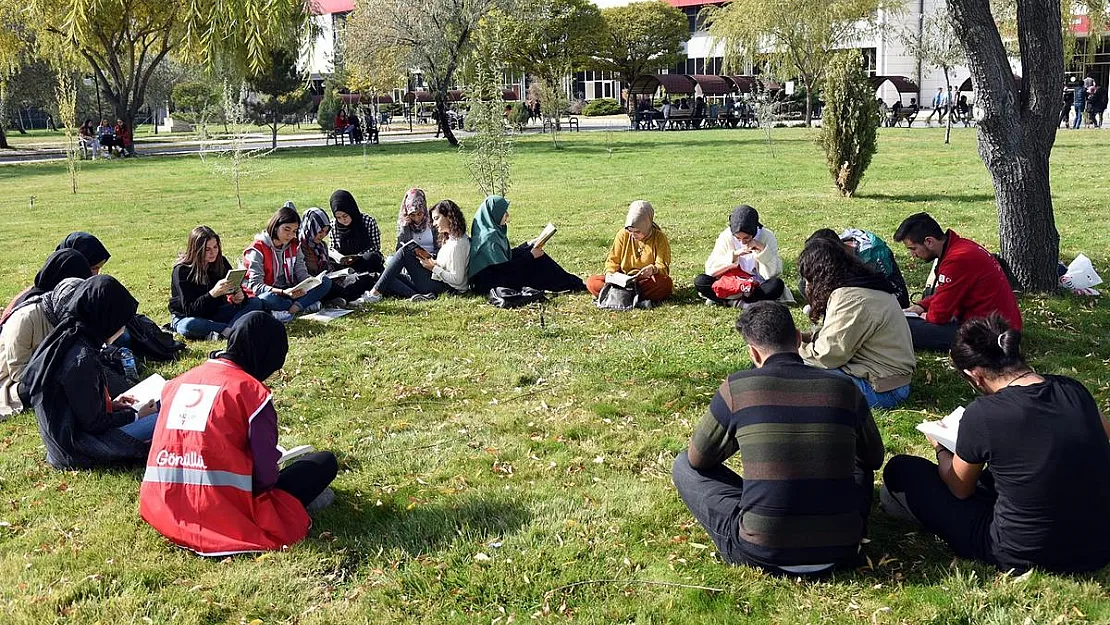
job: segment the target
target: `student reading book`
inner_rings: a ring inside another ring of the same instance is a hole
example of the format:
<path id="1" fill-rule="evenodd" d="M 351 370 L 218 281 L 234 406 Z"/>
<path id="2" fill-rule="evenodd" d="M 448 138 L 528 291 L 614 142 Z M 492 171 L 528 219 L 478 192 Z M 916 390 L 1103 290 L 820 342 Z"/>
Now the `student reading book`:
<path id="1" fill-rule="evenodd" d="M 633 281 L 639 287 L 641 299 L 657 302 L 669 298 L 673 293 L 673 281 L 669 275 L 671 251 L 668 237 L 654 221 L 654 209 L 648 201 L 638 200 L 630 204 L 623 228 L 617 233 L 608 255 L 604 274 L 591 276 L 586 283 L 588 290 L 597 298 L 606 282 L 626 289 Z"/>
<path id="2" fill-rule="evenodd" d="M 252 310 L 261 310 L 264 306 L 259 299 L 248 295 L 241 286 L 246 274 L 246 269 L 233 269 L 223 253 L 219 235 L 207 226 L 198 226 L 190 232 L 185 249 L 172 270 L 169 309 L 171 316 L 171 325 L 177 333 L 188 339 L 213 340 L 226 338 L 234 321 Z"/>
<path id="3" fill-rule="evenodd" d="M 331 290 L 331 281 L 325 274 L 314 287 L 308 290 L 299 288 L 310 276 L 300 246 L 298 235 L 301 218 L 290 203 L 278 210 L 271 218 L 265 231 L 256 235 L 255 240 L 244 252 L 244 263 L 248 271 L 247 278 L 248 291 L 262 300 L 266 310 L 272 311 L 275 317 L 284 322 L 291 320 L 293 315 L 302 311 L 315 312 L 321 308 L 320 301 Z"/>
<path id="4" fill-rule="evenodd" d="M 471 229 L 471 243 L 468 273 L 471 287 L 483 294 L 496 287 L 506 287 L 519 290 L 525 287 L 551 291 L 585 291 L 585 285 L 581 279 L 567 272 L 545 252 L 543 243 L 547 240 L 530 241 L 511 249 L 507 235 L 507 225 L 509 221 L 509 201 L 498 194 L 487 197 L 477 211 Z"/>

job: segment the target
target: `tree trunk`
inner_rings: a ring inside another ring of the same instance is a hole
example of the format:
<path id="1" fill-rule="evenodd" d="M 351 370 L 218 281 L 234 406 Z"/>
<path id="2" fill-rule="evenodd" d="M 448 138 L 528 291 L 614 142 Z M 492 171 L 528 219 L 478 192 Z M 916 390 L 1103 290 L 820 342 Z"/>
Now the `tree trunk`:
<path id="1" fill-rule="evenodd" d="M 946 91 L 948 103 L 947 104 L 947 112 L 945 138 L 945 145 L 950 144 L 950 140 L 952 125 L 952 119 L 955 108 L 954 103 L 952 100 L 952 91 L 948 69 L 945 67 L 944 72 Z"/>
<path id="2" fill-rule="evenodd" d="M 812 127 L 812 89 L 811 80 L 803 78 L 803 82 L 806 90 L 805 101 L 805 112 L 804 125 L 807 127 Z"/>
<path id="3" fill-rule="evenodd" d="M 441 89 L 437 94 L 435 104 L 438 116 L 438 121 L 439 127 L 445 138 L 452 147 L 458 147 L 458 140 L 454 135 L 450 127 L 450 121 L 447 116 L 446 97 L 446 89 Z"/>
<path id="4" fill-rule="evenodd" d="M 5 127 L 3 127 L 7 124 L 0 122 L 0 149 L 9 149 L 10 147 L 7 137 L 7 133 Z"/>
<path id="5" fill-rule="evenodd" d="M 1010 65 L 988 2 L 984 0 L 948 0 L 954 30 L 966 50 L 972 80 L 977 88 L 977 103 L 984 113 L 977 130 L 980 155 L 991 174 L 996 194 L 1001 252 L 1020 286 L 1026 291 L 1049 292 L 1059 288 L 1056 268 L 1059 252 L 1059 236 L 1055 226 L 1049 179 L 1049 161 L 1057 130 L 1059 93 L 1063 80 L 1063 49 L 1060 25 L 1061 7 L 1059 0 L 1017 0 L 1018 37 L 1023 83 L 1019 88 L 1015 83 Z"/>
<path id="6" fill-rule="evenodd" d="M 280 119 L 277 104 L 277 96 L 273 96 L 271 101 L 274 105 L 271 111 L 272 117 L 271 124 L 270 124 L 272 131 L 272 149 L 276 150 L 278 146 L 278 132 Z"/>

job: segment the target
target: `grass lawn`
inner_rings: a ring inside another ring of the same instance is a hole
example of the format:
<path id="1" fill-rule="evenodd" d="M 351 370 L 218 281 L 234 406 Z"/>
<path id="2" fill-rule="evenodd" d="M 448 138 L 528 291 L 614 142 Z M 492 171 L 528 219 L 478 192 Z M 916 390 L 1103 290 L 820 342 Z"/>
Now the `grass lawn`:
<path id="1" fill-rule="evenodd" d="M 973 130 L 955 129 L 951 146 L 942 145 L 942 130 L 883 129 L 878 153 L 856 199 L 836 197 L 812 130 L 774 130 L 774 158 L 758 131 L 565 133 L 565 149 L 554 151 L 545 136 L 518 141 L 513 172 L 511 241 L 528 239 L 550 220 L 561 228 L 547 250 L 571 271 L 596 273 L 632 199 L 650 199 L 674 249 L 677 300 L 651 312 L 601 313 L 586 296 L 559 297 L 542 309 L 498 311 L 479 299 L 446 297 L 427 304 L 391 301 L 326 325 L 295 322 L 285 369 L 272 379 L 285 444 L 311 443 L 340 456 L 336 503 L 316 517 L 309 539 L 284 553 L 207 560 L 171 546 L 138 518 L 139 470 L 69 473 L 48 468 L 33 417 L 23 414 L 0 425 L 0 621 L 6 624 L 81 623 L 506 623 L 527 621 L 605 623 L 1110 623 L 1109 571 L 1077 578 L 1036 573 L 1017 579 L 954 557 L 945 545 L 875 511 L 867 554 L 872 566 L 817 582 L 771 578 L 751 569 L 724 566 L 670 485 L 669 467 L 725 375 L 749 366 L 731 309 L 702 306 L 690 286 L 734 204 L 750 202 L 779 238 L 790 284 L 796 283 L 795 260 L 805 237 L 817 227 L 865 226 L 889 238 L 902 217 L 924 209 L 961 234 L 998 248 L 991 180 L 977 157 Z M 457 152 L 443 143 L 388 146 L 285 151 L 253 163 L 240 211 L 228 183 L 195 157 L 83 163 L 77 196 L 70 194 L 64 164 L 0 167 L 0 300 L 22 289 L 63 235 L 78 228 L 96 233 L 114 254 L 107 267 L 142 301 L 141 311 L 164 323 L 171 265 L 193 225 L 213 225 L 232 260 L 286 198 L 303 208 L 325 205 L 336 187 L 350 190 L 391 241 L 398 206 L 407 187 L 422 186 L 432 202 L 450 196 L 471 216 L 480 199 Z M 1023 297 L 1027 350 L 1038 370 L 1072 375 L 1085 382 L 1105 411 L 1110 401 L 1109 311 L 1105 299 Z M 1102 183 L 1090 166 L 1110 159 L 1104 133 L 1062 132 L 1053 155 L 1055 208 L 1065 259 L 1085 251 L 1104 275 L 1110 275 L 1110 219 Z M 910 401 L 900 409 L 875 413 L 889 453 L 926 452 L 927 444 L 912 427 L 973 398 L 942 357 L 921 356 Z M 168 377 L 197 364 L 217 343 L 195 343 L 182 362 L 158 369 Z M 912 290 L 919 290 L 927 268 L 895 250 Z M 621 583 L 628 580 L 697 585 L 717 590 Z M 563 588 L 585 580 L 623 580 Z"/>

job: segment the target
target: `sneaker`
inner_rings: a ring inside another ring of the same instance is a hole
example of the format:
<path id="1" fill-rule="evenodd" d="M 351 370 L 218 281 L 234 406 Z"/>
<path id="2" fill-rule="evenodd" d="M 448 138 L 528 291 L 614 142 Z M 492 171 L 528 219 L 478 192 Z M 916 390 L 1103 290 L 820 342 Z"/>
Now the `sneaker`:
<path id="1" fill-rule="evenodd" d="M 437 298 L 437 294 L 433 293 L 418 293 L 409 298 L 411 302 L 423 302 L 432 301 Z"/>
<path id="2" fill-rule="evenodd" d="M 880 508 L 890 516 L 894 518 L 914 524 L 921 524 L 910 510 L 906 502 L 904 493 L 896 493 L 889 491 L 885 484 L 880 487 Z"/>
<path id="3" fill-rule="evenodd" d="M 291 322 L 294 318 L 292 314 L 287 311 L 272 311 L 271 313 L 273 317 L 282 323 L 287 323 Z"/>
<path id="4" fill-rule="evenodd" d="M 347 306 L 347 301 L 342 298 L 335 298 L 327 301 L 325 304 L 328 308 L 343 308 Z"/>
<path id="5" fill-rule="evenodd" d="M 306 511 L 310 513 L 318 511 L 331 505 L 335 499 L 335 492 L 329 487 L 323 490 L 315 499 L 306 506 Z"/>
<path id="6" fill-rule="evenodd" d="M 322 309 L 322 305 L 320 302 L 316 302 L 311 305 L 305 308 L 304 308 L 303 312 L 309 314 L 318 312 Z"/>
<path id="7" fill-rule="evenodd" d="M 217 341 L 223 339 L 223 335 L 218 332 L 211 332 L 206 336 L 205 340 L 210 341 Z"/>
<path id="8" fill-rule="evenodd" d="M 369 305 L 376 304 L 382 301 L 385 297 L 381 294 L 375 294 L 367 290 L 360 299 L 364 300 L 364 304 Z"/>

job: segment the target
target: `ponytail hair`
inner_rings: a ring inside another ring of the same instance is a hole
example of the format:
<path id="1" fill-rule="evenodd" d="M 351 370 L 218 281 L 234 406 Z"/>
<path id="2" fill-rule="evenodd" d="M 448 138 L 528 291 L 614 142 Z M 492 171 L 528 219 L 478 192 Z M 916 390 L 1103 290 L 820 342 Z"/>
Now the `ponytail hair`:
<path id="1" fill-rule="evenodd" d="M 1013 328 L 996 313 L 984 318 L 969 320 L 960 327 L 950 354 L 954 365 L 959 371 L 982 369 L 988 377 L 994 377 L 1010 372 L 1026 369 L 1027 365 L 1020 348 L 1021 332 Z"/>

